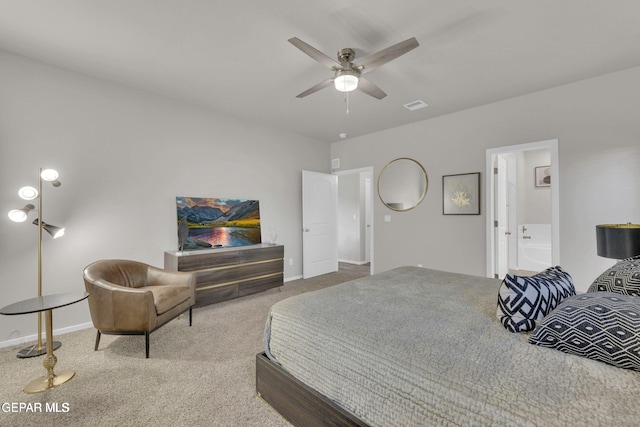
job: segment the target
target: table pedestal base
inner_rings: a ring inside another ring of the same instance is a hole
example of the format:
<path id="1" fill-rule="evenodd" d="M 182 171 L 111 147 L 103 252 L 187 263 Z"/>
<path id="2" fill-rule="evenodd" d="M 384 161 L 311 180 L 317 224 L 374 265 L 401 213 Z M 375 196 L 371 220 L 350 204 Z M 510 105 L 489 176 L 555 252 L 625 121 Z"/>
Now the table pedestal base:
<path id="1" fill-rule="evenodd" d="M 0 309 L 0 314 L 7 315 L 13 315 L 45 312 L 46 326 L 46 354 L 43 359 L 43 366 L 47 373 L 46 375 L 33 380 L 27 384 L 23 390 L 26 393 L 39 393 L 58 386 L 70 380 L 75 376 L 75 372 L 71 370 L 65 370 L 55 373 L 54 368 L 57 362 L 57 358 L 54 353 L 54 344 L 60 346 L 60 342 L 53 342 L 52 311 L 57 308 L 67 306 L 83 300 L 88 297 L 88 292 L 81 293 L 77 293 L 55 294 L 46 296 L 41 296 L 27 300 L 22 301 L 6 306 Z M 42 346 L 41 339 L 39 335 L 38 340 L 41 344 L 36 344 L 31 350 L 39 351 Z"/>
<path id="2" fill-rule="evenodd" d="M 54 387 L 58 386 L 72 379 L 75 375 L 75 371 L 71 370 L 61 370 L 54 374 L 52 379 L 47 375 L 38 378 L 33 380 L 27 384 L 23 390 L 25 393 L 32 394 L 42 392 Z"/>
<path id="3" fill-rule="evenodd" d="M 31 346 L 25 348 L 19 351 L 17 355 L 18 358 L 26 358 L 35 357 L 43 355 L 47 353 L 46 347 L 46 343 L 43 341 L 42 346 L 39 350 L 37 343 Z M 61 346 L 61 342 L 57 341 L 53 341 L 53 351 L 57 350 Z"/>

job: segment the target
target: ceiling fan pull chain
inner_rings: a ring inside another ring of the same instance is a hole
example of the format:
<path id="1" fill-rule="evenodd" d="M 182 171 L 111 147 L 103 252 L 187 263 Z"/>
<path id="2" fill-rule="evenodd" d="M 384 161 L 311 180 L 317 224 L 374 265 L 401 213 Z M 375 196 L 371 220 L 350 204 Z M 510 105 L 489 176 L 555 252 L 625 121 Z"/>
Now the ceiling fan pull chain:
<path id="1" fill-rule="evenodd" d="M 350 114 L 349 113 L 349 92 L 345 92 L 346 111 L 346 115 Z"/>

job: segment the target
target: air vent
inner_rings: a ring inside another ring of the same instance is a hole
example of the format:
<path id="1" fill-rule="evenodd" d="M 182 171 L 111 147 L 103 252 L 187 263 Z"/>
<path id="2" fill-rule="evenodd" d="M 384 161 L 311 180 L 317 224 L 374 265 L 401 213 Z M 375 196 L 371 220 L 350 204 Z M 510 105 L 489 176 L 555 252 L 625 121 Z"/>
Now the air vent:
<path id="1" fill-rule="evenodd" d="M 405 108 L 411 111 L 414 111 L 428 106 L 428 104 L 421 100 L 417 100 L 412 102 L 411 102 L 404 105 Z"/>

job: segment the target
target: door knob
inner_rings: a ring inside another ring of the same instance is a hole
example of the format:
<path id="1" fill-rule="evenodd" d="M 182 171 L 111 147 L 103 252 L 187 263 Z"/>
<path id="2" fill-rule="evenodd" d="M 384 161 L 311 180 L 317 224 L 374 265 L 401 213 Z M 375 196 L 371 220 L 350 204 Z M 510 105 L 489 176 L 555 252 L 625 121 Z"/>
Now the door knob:
<path id="1" fill-rule="evenodd" d="M 513 234 L 509 231 L 505 231 L 505 235 L 510 235 Z"/>
<path id="2" fill-rule="evenodd" d="M 311 230 L 308 228 L 304 228 L 304 232 L 308 232 Z"/>

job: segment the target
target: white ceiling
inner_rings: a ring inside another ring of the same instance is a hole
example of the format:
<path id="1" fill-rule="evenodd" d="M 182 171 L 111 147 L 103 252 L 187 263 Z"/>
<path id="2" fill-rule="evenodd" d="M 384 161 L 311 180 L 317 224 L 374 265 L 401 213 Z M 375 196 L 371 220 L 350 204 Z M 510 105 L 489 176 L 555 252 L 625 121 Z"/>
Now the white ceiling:
<path id="1" fill-rule="evenodd" d="M 71 70 L 205 106 L 241 118 L 329 142 L 338 141 L 340 132 L 354 137 L 635 66 L 640 66 L 640 0 L 377 0 L 315 0 L 0 0 L 0 48 Z M 366 75 L 389 95 L 380 101 L 358 91 L 350 93 L 348 115 L 344 95 L 331 87 L 299 100 L 295 95 L 331 76 L 331 72 L 286 41 L 295 35 L 333 58 L 341 47 L 355 48 L 356 60 L 415 35 L 421 46 Z M 410 112 L 402 105 L 420 99 L 430 104 L 428 108 Z"/>

